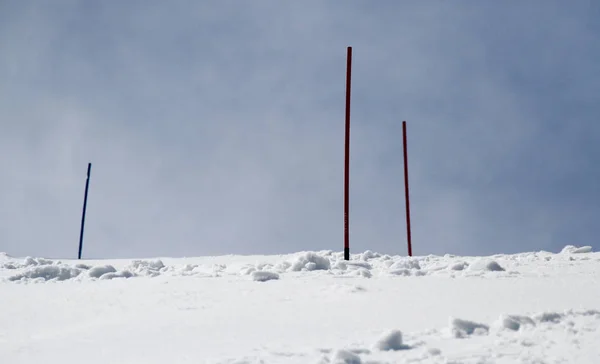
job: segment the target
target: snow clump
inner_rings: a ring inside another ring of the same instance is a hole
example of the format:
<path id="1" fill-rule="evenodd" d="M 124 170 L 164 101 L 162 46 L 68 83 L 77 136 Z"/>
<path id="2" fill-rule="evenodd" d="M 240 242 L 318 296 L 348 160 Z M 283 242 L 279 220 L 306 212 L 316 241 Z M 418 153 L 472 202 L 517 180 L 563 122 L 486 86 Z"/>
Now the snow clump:
<path id="1" fill-rule="evenodd" d="M 28 269 L 22 273 L 14 275 L 8 278 L 11 281 L 25 281 L 29 280 L 40 281 L 63 281 L 77 277 L 82 272 L 79 269 L 54 265 L 43 265 L 41 266 L 35 266 Z"/>
<path id="2" fill-rule="evenodd" d="M 162 271 L 165 270 L 165 266 L 161 260 L 153 260 L 149 261 L 145 260 L 133 260 L 130 266 L 130 270 L 137 274 L 155 277 L 161 274 Z"/>
<path id="3" fill-rule="evenodd" d="M 377 340 L 373 346 L 374 349 L 385 351 L 393 351 L 402 350 L 408 348 L 407 346 L 403 344 L 402 339 L 402 332 L 398 330 L 392 330 L 382 335 L 382 336 Z"/>
<path id="4" fill-rule="evenodd" d="M 487 325 L 478 323 L 471 321 L 455 318 L 450 318 L 450 329 L 454 337 L 459 338 L 463 338 L 467 337 L 471 335 L 483 335 L 489 333 L 489 328 Z"/>
<path id="5" fill-rule="evenodd" d="M 473 271 L 483 271 L 494 272 L 505 271 L 505 270 L 500 264 L 493 260 L 482 259 L 478 259 L 469 265 L 468 270 Z"/>
<path id="6" fill-rule="evenodd" d="M 280 276 L 276 273 L 267 271 L 253 271 L 251 274 L 253 280 L 256 281 L 263 282 L 271 280 L 278 280 Z"/>
<path id="7" fill-rule="evenodd" d="M 88 275 L 93 278 L 100 278 L 105 274 L 110 273 L 114 273 L 117 271 L 116 270 L 113 266 L 109 265 L 105 265 L 103 266 L 99 266 L 91 268 L 88 272 Z"/>
<path id="8" fill-rule="evenodd" d="M 109 272 L 104 274 L 99 278 L 102 280 L 111 280 L 117 278 L 130 278 L 135 276 L 135 274 L 129 271 L 125 270 L 126 271 L 114 272 Z"/>
<path id="9" fill-rule="evenodd" d="M 326 270 L 329 270 L 331 266 L 331 262 L 328 258 L 320 256 L 314 252 L 307 252 L 303 254 L 298 256 L 291 264 L 288 269 L 290 271 L 296 271 L 294 272 L 303 271 Z"/>
<path id="10" fill-rule="evenodd" d="M 514 331 L 518 331 L 524 326 L 530 325 L 531 326 L 535 326 L 535 322 L 531 318 L 527 316 L 515 315 L 504 315 L 500 317 L 498 322 L 499 326 L 506 329 Z"/>
<path id="11" fill-rule="evenodd" d="M 577 254 L 588 253 L 592 252 L 592 247 L 590 246 L 577 247 L 572 245 L 567 245 L 562 249 L 561 254 Z"/>
<path id="12" fill-rule="evenodd" d="M 341 349 L 342 350 L 337 350 L 332 357 L 331 362 L 333 364 L 362 364 L 362 360 L 361 360 L 360 356 L 357 355 L 350 351 Z"/>

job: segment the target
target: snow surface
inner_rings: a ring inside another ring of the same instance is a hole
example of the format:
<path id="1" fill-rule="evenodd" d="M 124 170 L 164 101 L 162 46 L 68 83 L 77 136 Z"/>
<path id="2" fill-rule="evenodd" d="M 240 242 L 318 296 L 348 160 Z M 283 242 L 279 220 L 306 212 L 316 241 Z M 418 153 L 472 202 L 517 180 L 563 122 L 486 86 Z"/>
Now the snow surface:
<path id="1" fill-rule="evenodd" d="M 32 257 L 16 258 L 0 252 L 0 363 L 86 363 L 315 363 L 600 363 L 600 254 L 587 247 L 566 246 L 560 253 L 540 252 L 485 257 L 433 256 L 411 257 L 393 256 L 367 251 L 344 262 L 342 253 L 326 251 L 267 256 L 233 256 L 120 260 L 54 260 Z"/>

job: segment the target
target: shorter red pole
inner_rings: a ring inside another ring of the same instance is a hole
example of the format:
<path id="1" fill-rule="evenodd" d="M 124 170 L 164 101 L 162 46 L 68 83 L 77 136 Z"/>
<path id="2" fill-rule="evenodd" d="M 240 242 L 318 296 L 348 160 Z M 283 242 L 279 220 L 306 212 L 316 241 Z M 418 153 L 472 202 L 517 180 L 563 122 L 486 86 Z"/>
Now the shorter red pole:
<path id="1" fill-rule="evenodd" d="M 408 171 L 407 143 L 406 121 L 403 121 L 402 125 L 403 133 L 403 143 L 404 165 L 404 170 L 405 192 L 406 218 L 407 233 L 408 255 L 412 257 L 411 231 L 410 216 L 409 190 Z"/>

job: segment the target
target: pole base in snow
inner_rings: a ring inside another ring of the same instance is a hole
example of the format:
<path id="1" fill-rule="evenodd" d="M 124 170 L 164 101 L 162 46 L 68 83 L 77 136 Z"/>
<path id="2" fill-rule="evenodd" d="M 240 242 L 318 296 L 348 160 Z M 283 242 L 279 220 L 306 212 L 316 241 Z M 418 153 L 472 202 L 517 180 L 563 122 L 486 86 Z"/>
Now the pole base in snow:
<path id="1" fill-rule="evenodd" d="M 350 258 L 350 253 L 349 248 L 344 248 L 344 259 L 348 261 Z"/>

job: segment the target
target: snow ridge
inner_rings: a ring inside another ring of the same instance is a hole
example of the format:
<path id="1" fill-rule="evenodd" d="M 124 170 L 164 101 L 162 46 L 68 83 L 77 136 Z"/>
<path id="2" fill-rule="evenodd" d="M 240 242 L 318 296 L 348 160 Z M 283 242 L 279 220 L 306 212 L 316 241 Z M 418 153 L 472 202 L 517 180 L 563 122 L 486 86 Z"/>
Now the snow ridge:
<path id="1" fill-rule="evenodd" d="M 370 251 L 352 255 L 350 261 L 344 261 L 342 253 L 329 251 L 303 252 L 281 257 L 280 261 L 270 262 L 259 262 L 238 267 L 223 265 L 204 266 L 199 264 L 165 265 L 161 259 L 141 260 L 133 260 L 119 269 L 107 264 L 93 265 L 76 261 L 64 261 L 27 257 L 21 261 L 2 253 L 0 263 L 0 274 L 4 271 L 15 271 L 6 278 L 13 282 L 40 283 L 50 281 L 147 277 L 172 276 L 195 276 L 213 278 L 228 276 L 249 276 L 251 280 L 262 282 L 277 280 L 290 274 L 325 274 L 340 277 L 348 277 L 371 278 L 375 276 L 402 277 L 444 276 L 455 277 L 510 277 L 520 274 L 518 267 L 526 261 L 572 261 L 578 259 L 590 259 L 585 257 L 591 250 L 590 246 L 578 247 L 568 245 L 558 254 L 543 252 L 526 253 L 511 255 L 498 255 L 490 257 L 470 257 L 438 256 L 410 257 L 385 255 Z"/>
<path id="2" fill-rule="evenodd" d="M 370 251 L 354 255 L 346 262 L 340 252 L 318 251 L 275 256 L 240 256 L 119 260 L 58 260 L 32 257 L 18 258 L 0 253 L 0 287 L 3 293 L 0 303 L 0 347 L 6 362 L 44 362 L 79 363 L 83 357 L 87 364 L 128 361 L 152 364 L 169 362 L 248 363 L 465 363 L 598 363 L 600 332 L 600 295 L 596 289 L 600 255 L 585 247 L 568 246 L 559 253 L 537 252 L 483 257 L 435 256 L 406 257 L 381 254 Z M 101 346 L 102 355 L 88 355 Z M 165 351 L 165 337 L 170 348 Z"/>

